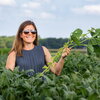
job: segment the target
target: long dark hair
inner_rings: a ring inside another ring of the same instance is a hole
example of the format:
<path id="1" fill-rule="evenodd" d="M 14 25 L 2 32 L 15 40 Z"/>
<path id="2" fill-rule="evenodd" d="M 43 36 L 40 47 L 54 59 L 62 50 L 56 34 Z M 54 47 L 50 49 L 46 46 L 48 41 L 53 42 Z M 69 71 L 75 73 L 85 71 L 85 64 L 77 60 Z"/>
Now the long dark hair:
<path id="1" fill-rule="evenodd" d="M 15 40 L 14 42 L 11 50 L 10 53 L 13 51 L 15 51 L 18 56 L 22 56 L 22 50 L 24 46 L 24 44 L 22 38 L 20 38 L 20 33 L 21 35 L 24 29 L 27 25 L 33 25 L 34 29 L 35 27 L 36 33 L 36 38 L 33 43 L 34 45 L 38 45 L 38 38 L 37 29 L 35 23 L 32 21 L 28 20 L 26 21 L 25 21 L 20 25 L 16 35 Z"/>

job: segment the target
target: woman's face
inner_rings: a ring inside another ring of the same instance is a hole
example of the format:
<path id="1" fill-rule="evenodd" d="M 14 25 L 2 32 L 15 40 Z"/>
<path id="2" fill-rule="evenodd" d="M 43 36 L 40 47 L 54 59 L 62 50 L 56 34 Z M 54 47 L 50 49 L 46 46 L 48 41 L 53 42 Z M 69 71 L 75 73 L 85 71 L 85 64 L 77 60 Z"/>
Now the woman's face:
<path id="1" fill-rule="evenodd" d="M 25 43 L 31 44 L 29 43 L 33 43 L 36 38 L 36 31 L 34 27 L 32 26 L 34 25 L 27 25 L 23 30 L 21 35 L 20 36 L 23 40 L 25 45 Z"/>

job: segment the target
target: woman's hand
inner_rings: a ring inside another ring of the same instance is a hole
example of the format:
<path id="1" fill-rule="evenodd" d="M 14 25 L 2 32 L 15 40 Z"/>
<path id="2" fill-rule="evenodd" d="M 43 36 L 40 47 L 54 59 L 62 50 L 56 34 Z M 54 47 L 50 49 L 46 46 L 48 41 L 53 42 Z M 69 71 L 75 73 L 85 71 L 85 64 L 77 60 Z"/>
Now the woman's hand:
<path id="1" fill-rule="evenodd" d="M 64 48 L 64 49 L 61 56 L 63 59 L 70 54 L 71 48 Z"/>

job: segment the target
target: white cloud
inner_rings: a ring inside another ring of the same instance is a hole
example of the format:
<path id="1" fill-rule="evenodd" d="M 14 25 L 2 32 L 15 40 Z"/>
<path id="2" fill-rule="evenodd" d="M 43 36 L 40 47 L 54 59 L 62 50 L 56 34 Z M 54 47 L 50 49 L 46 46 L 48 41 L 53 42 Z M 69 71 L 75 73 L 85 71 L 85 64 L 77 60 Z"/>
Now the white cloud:
<path id="1" fill-rule="evenodd" d="M 23 7 L 28 8 L 38 8 L 42 5 L 40 3 L 36 2 L 27 2 L 29 3 L 25 3 L 21 6 Z"/>
<path id="2" fill-rule="evenodd" d="M 98 5 L 87 5 L 80 8 L 73 8 L 72 11 L 76 13 L 83 14 L 100 14 L 100 4 Z"/>
<path id="3" fill-rule="evenodd" d="M 25 15 L 30 17 L 31 15 L 32 17 L 32 11 L 28 9 L 27 9 L 23 11 L 25 12 L 24 13 Z"/>
<path id="4" fill-rule="evenodd" d="M 0 5 L 5 5 L 5 6 L 9 5 L 10 6 L 15 4 L 15 0 L 0 0 Z"/>
<path id="5" fill-rule="evenodd" d="M 41 18 L 46 19 L 54 19 L 55 17 L 56 16 L 52 14 L 47 12 L 42 12 L 40 15 Z"/>

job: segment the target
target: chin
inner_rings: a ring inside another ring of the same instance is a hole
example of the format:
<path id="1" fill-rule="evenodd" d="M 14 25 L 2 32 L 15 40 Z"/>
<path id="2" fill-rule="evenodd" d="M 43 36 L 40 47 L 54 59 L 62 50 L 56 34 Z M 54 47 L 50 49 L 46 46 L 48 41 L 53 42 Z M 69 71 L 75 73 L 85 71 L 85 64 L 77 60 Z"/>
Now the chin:
<path id="1" fill-rule="evenodd" d="M 30 44 L 34 42 L 34 41 L 29 42 L 31 41 L 27 41 L 26 43 Z"/>
<path id="2" fill-rule="evenodd" d="M 23 41 L 28 44 L 31 44 L 35 41 Z"/>

